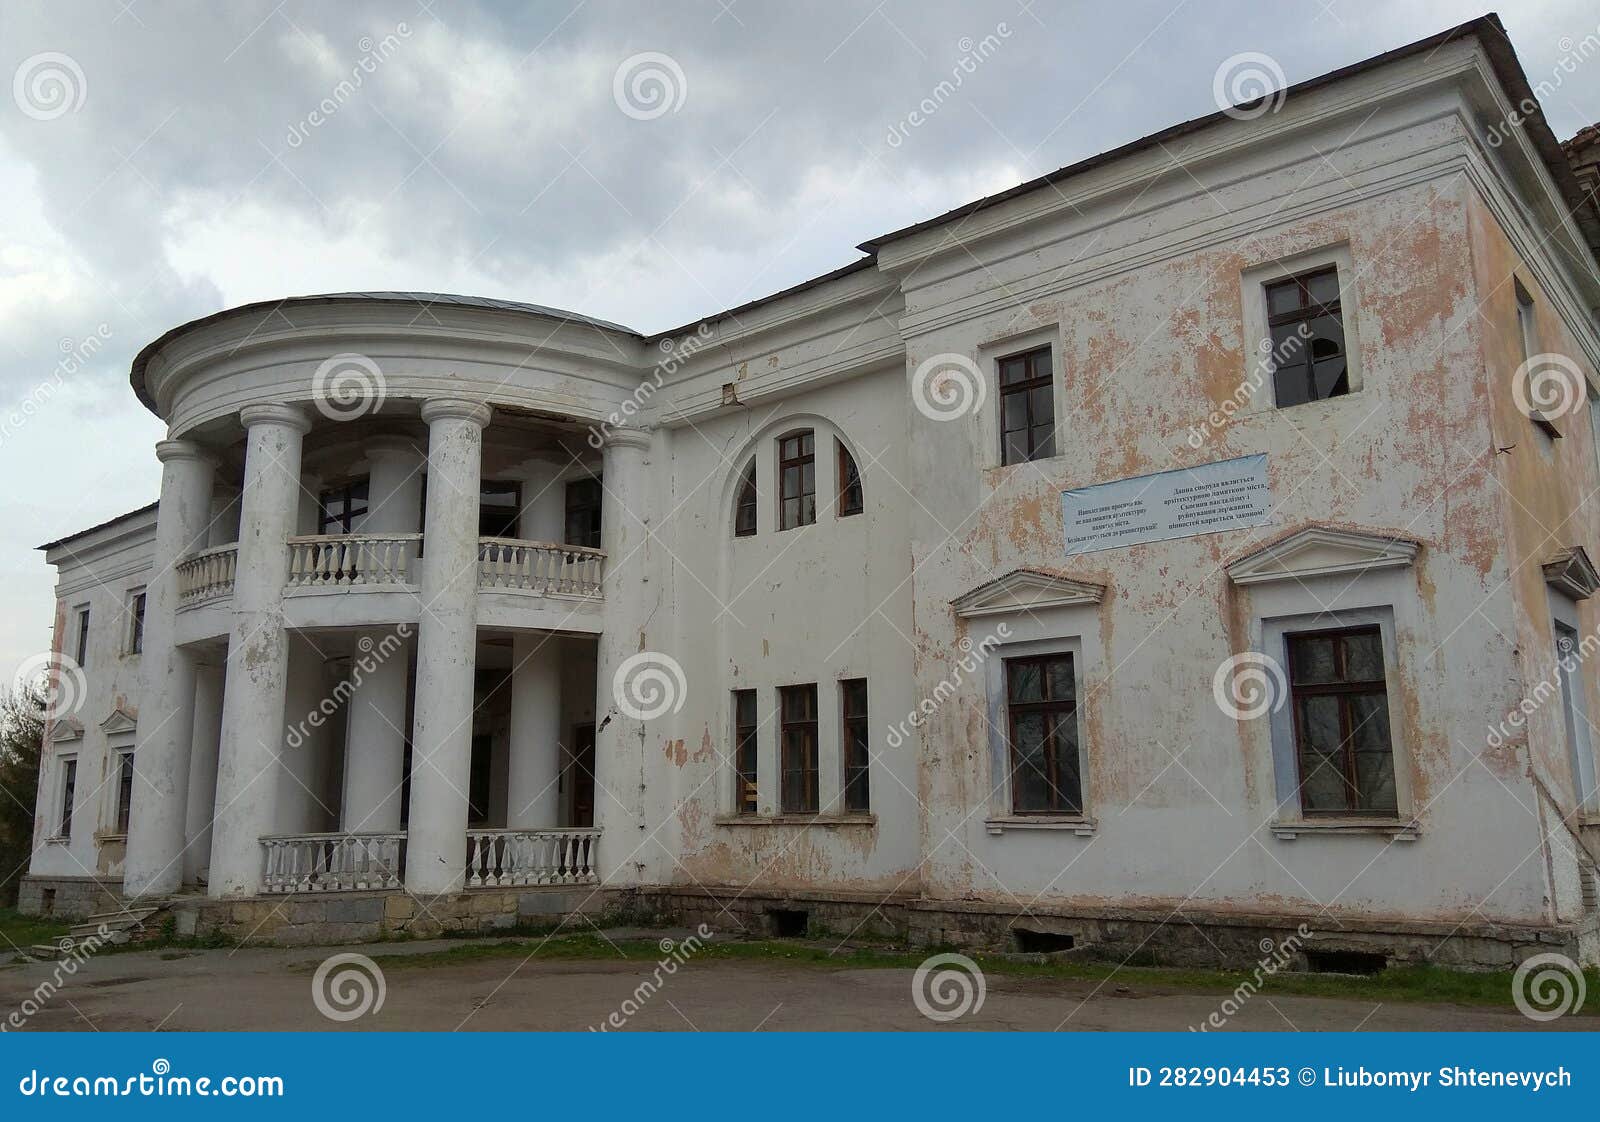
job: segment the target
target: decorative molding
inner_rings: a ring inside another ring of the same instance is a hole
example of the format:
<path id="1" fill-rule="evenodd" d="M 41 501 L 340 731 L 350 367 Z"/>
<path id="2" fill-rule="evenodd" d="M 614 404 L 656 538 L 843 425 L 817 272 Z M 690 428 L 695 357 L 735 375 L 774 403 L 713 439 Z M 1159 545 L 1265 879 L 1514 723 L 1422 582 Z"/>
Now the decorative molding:
<path id="1" fill-rule="evenodd" d="M 1023 613 L 1036 610 L 1099 604 L 1104 596 L 1105 586 L 1064 577 L 1034 569 L 1019 568 L 966 593 L 951 602 L 957 616 L 964 618 L 975 618 L 995 615 Z"/>
<path id="2" fill-rule="evenodd" d="M 84 729 L 81 723 L 73 718 L 63 718 L 54 723 L 49 738 L 52 744 L 62 744 L 82 740 Z"/>
<path id="3" fill-rule="evenodd" d="M 1542 564 L 1545 579 L 1548 584 L 1575 600 L 1583 600 L 1592 596 L 1600 586 L 1600 576 L 1583 547 L 1575 546 L 1562 551 Z"/>
<path id="4" fill-rule="evenodd" d="M 1411 566 L 1421 547 L 1415 540 L 1392 536 L 1314 526 L 1297 531 L 1231 563 L 1224 570 L 1235 585 L 1246 585 L 1329 575 L 1358 576 L 1371 570 Z"/>
<path id="5" fill-rule="evenodd" d="M 136 733 L 137 721 L 136 715 L 119 706 L 115 708 L 108 718 L 99 725 L 105 735 L 110 736 Z"/>

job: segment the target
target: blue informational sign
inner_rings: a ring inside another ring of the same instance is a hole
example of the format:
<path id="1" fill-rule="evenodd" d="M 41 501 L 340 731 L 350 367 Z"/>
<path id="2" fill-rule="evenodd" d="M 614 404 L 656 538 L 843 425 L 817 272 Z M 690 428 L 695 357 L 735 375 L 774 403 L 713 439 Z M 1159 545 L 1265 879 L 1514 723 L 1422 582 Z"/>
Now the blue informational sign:
<path id="1" fill-rule="evenodd" d="M 1065 491 L 1063 497 L 1066 554 L 1073 555 L 1143 543 L 1263 525 L 1270 521 L 1272 506 L 1266 454 L 1258 454 L 1186 468 L 1182 468 Z"/>

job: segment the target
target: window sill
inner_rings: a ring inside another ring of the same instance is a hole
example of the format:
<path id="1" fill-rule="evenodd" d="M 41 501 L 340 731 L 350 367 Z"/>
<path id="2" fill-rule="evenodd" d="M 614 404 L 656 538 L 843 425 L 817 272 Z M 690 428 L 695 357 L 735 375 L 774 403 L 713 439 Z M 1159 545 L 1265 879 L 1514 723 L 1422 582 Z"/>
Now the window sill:
<path id="1" fill-rule="evenodd" d="M 1301 836 L 1338 836 L 1342 835 L 1389 836 L 1396 841 L 1416 841 L 1420 835 L 1420 827 L 1416 821 L 1356 819 L 1345 820 L 1276 822 L 1270 824 L 1271 831 L 1277 840 L 1292 841 Z"/>
<path id="2" fill-rule="evenodd" d="M 57 835 L 45 838 L 43 844 L 65 846 L 70 845 L 71 839 L 69 835 Z"/>
<path id="3" fill-rule="evenodd" d="M 1079 836 L 1095 836 L 1097 829 L 1096 820 L 1082 816 L 1060 815 L 1010 815 L 989 817 L 984 823 L 991 835 L 1000 835 L 1009 829 L 1070 831 Z"/>
<path id="4" fill-rule="evenodd" d="M 716 825 L 726 827 L 755 827 L 792 825 L 833 827 L 848 826 L 876 828 L 877 820 L 875 813 L 853 814 L 788 814 L 763 816 L 757 815 L 729 815 L 717 817 L 714 821 Z"/>

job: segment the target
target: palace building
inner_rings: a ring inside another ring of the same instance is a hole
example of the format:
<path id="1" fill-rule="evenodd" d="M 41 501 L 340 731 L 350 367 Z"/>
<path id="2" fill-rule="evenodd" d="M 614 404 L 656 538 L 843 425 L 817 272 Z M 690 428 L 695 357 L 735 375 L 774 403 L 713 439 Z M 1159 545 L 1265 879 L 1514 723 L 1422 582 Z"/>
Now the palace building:
<path id="1" fill-rule="evenodd" d="M 1496 966 L 1549 948 L 1600 963 L 1600 785 L 1596 778 L 1600 585 L 1600 225 L 1592 128 L 1561 146 L 1496 18 L 1490 18 L 1178 126 L 869 242 L 846 268 L 660 336 L 534 304 L 424 293 L 348 292 L 240 306 L 171 329 L 133 361 L 132 394 L 167 425 L 158 503 L 42 547 L 57 571 L 56 664 L 25 910 L 175 915 L 178 929 L 284 943 L 514 925 L 607 911 L 674 916 L 722 931 L 880 933 L 925 943 L 1098 953 L 1157 962 L 1248 962 L 1292 932 L 1305 965 L 1421 961 Z"/>

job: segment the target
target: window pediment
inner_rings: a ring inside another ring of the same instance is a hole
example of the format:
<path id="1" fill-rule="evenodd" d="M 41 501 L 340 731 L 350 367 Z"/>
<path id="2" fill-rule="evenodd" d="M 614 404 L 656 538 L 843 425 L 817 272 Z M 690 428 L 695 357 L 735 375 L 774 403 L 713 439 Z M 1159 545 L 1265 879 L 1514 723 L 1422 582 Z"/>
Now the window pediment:
<path id="1" fill-rule="evenodd" d="M 1410 566 L 1421 547 L 1411 539 L 1324 527 L 1308 527 L 1233 561 L 1225 569 L 1233 584 L 1244 585 L 1327 575 L 1358 575 L 1372 570 Z"/>
<path id="2" fill-rule="evenodd" d="M 956 614 L 963 618 L 1019 613 L 1041 609 L 1097 604 L 1103 599 L 1105 589 L 1102 585 L 1075 580 L 1032 569 L 1018 569 L 982 585 L 951 602 Z"/>
<path id="3" fill-rule="evenodd" d="M 112 713 L 105 721 L 101 722 L 101 729 L 107 735 L 130 734 L 136 732 L 136 717 L 121 707 L 114 709 Z"/>
<path id="4" fill-rule="evenodd" d="M 1560 552 L 1542 565 L 1546 582 L 1575 600 L 1588 599 L 1600 586 L 1600 575 L 1582 547 L 1576 546 Z"/>
<path id="5" fill-rule="evenodd" d="M 73 742 L 81 739 L 84 732 L 82 724 L 73 718 L 66 718 L 56 722 L 51 730 L 50 739 L 53 744 L 59 744 Z"/>

